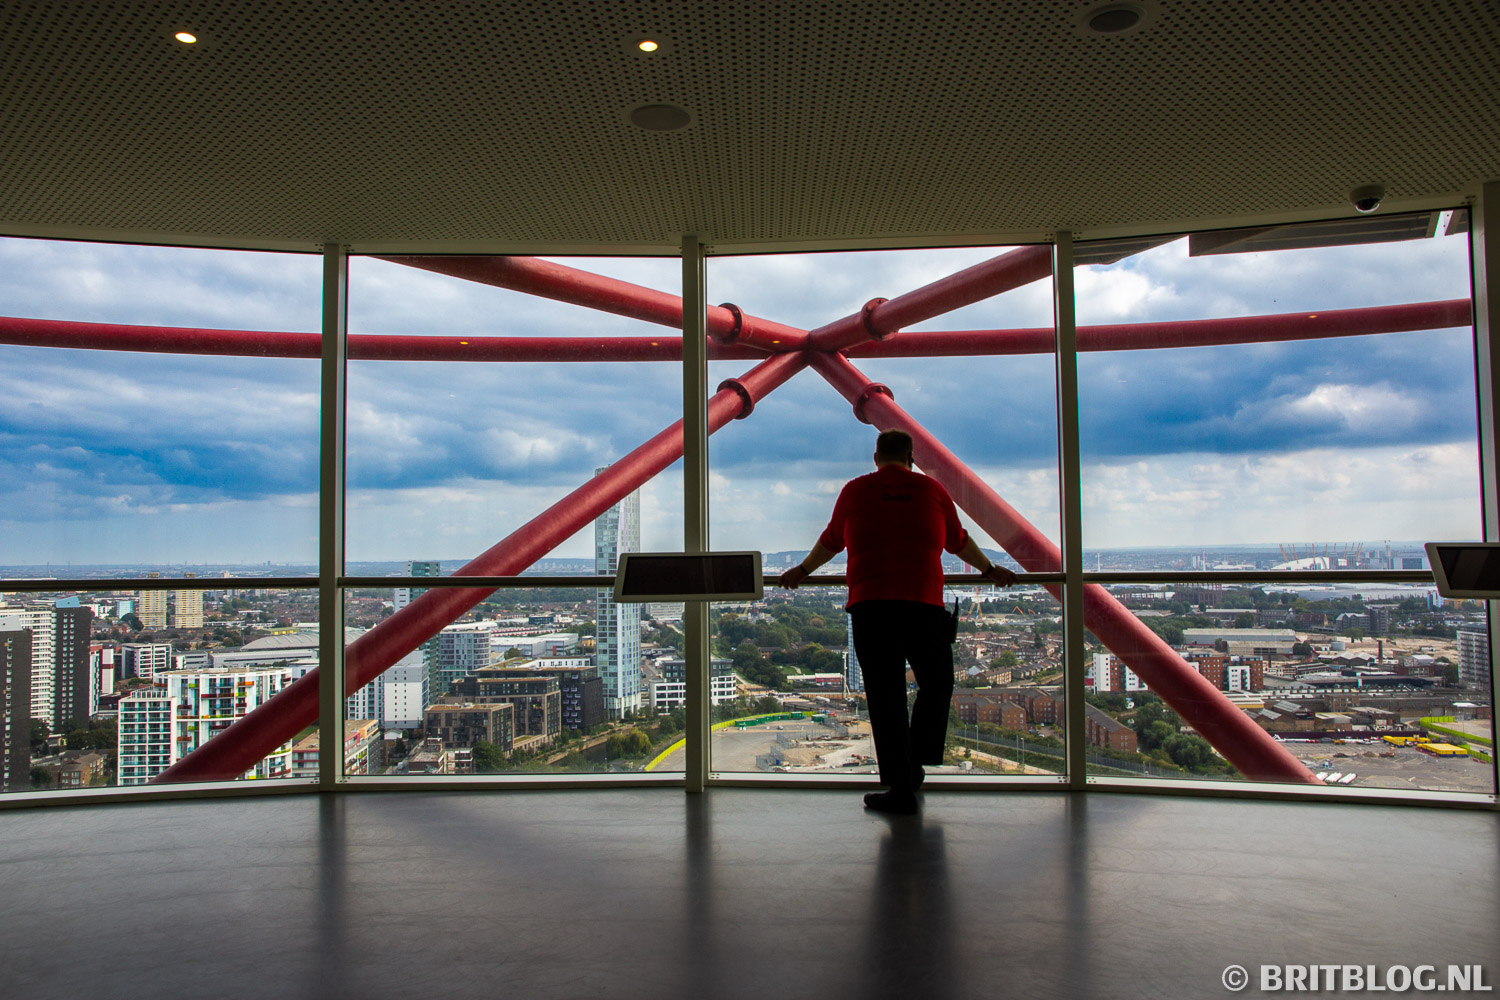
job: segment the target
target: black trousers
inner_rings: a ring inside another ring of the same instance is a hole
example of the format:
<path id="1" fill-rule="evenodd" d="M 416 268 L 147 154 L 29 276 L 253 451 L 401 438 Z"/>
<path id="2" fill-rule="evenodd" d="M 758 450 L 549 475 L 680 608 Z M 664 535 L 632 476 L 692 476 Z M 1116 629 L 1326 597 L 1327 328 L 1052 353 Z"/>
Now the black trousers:
<path id="1" fill-rule="evenodd" d="M 881 782 L 895 791 L 914 790 L 918 766 L 941 763 L 954 684 L 952 650 L 946 636 L 948 613 L 943 607 L 908 601 L 862 601 L 850 607 L 854 645 L 863 676 Z M 911 664 L 918 692 L 908 720 L 906 689 L 906 665 Z"/>

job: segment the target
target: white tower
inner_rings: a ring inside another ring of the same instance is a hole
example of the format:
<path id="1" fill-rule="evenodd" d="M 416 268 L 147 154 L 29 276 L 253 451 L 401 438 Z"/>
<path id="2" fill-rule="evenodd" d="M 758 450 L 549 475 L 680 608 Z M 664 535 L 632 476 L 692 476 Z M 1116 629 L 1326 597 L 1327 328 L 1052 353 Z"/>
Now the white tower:
<path id="1" fill-rule="evenodd" d="M 641 606 L 635 603 L 616 605 L 611 590 L 599 589 L 596 593 L 596 665 L 604 684 L 605 706 L 608 715 L 616 719 L 642 706 L 640 639 Z M 615 575 L 620 553 L 639 551 L 640 537 L 639 511 L 640 507 L 639 491 L 634 491 L 595 520 L 596 575 Z M 596 469 L 596 475 L 605 470 Z"/>

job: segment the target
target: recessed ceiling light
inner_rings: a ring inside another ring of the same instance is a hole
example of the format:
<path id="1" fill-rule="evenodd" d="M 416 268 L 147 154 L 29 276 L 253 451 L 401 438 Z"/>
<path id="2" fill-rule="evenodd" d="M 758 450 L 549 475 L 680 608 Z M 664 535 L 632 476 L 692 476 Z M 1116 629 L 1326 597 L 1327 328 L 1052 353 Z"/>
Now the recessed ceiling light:
<path id="1" fill-rule="evenodd" d="M 674 42 L 672 38 L 659 33 L 654 32 L 650 35 L 640 34 L 626 35 L 623 40 L 629 52 L 639 55 L 643 53 L 659 57 L 673 51 Z"/>
<path id="2" fill-rule="evenodd" d="M 645 130 L 656 131 L 674 131 L 685 127 L 692 122 L 692 117 L 688 111 L 678 106 L 666 104 L 654 104 L 635 108 L 629 114 L 630 122 Z"/>
<path id="3" fill-rule="evenodd" d="M 185 44 L 192 44 L 197 42 L 197 36 L 187 31 L 180 31 L 174 34 L 175 39 Z"/>

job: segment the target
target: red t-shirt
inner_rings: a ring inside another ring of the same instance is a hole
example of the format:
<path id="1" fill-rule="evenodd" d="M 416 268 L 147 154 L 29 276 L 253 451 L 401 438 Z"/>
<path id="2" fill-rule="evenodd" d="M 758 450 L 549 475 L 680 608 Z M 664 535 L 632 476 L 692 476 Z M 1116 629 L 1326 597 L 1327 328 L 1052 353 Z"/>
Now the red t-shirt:
<path id="1" fill-rule="evenodd" d="M 865 600 L 906 600 L 943 606 L 941 551 L 957 553 L 970 537 L 959 522 L 955 506 L 943 487 L 931 478 L 898 465 L 888 465 L 848 482 L 840 493 L 830 521 L 819 540 L 824 547 L 836 553 L 848 547 L 848 607 Z"/>

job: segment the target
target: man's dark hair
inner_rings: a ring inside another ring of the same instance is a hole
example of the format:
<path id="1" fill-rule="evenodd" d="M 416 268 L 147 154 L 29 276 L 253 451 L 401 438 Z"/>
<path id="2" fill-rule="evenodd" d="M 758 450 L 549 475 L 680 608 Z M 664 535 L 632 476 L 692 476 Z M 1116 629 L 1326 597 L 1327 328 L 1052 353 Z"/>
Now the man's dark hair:
<path id="1" fill-rule="evenodd" d="M 910 434 L 902 430 L 884 430 L 877 439 L 875 454 L 878 459 L 887 460 L 891 459 L 904 461 L 908 466 L 912 463 L 913 440 Z"/>

